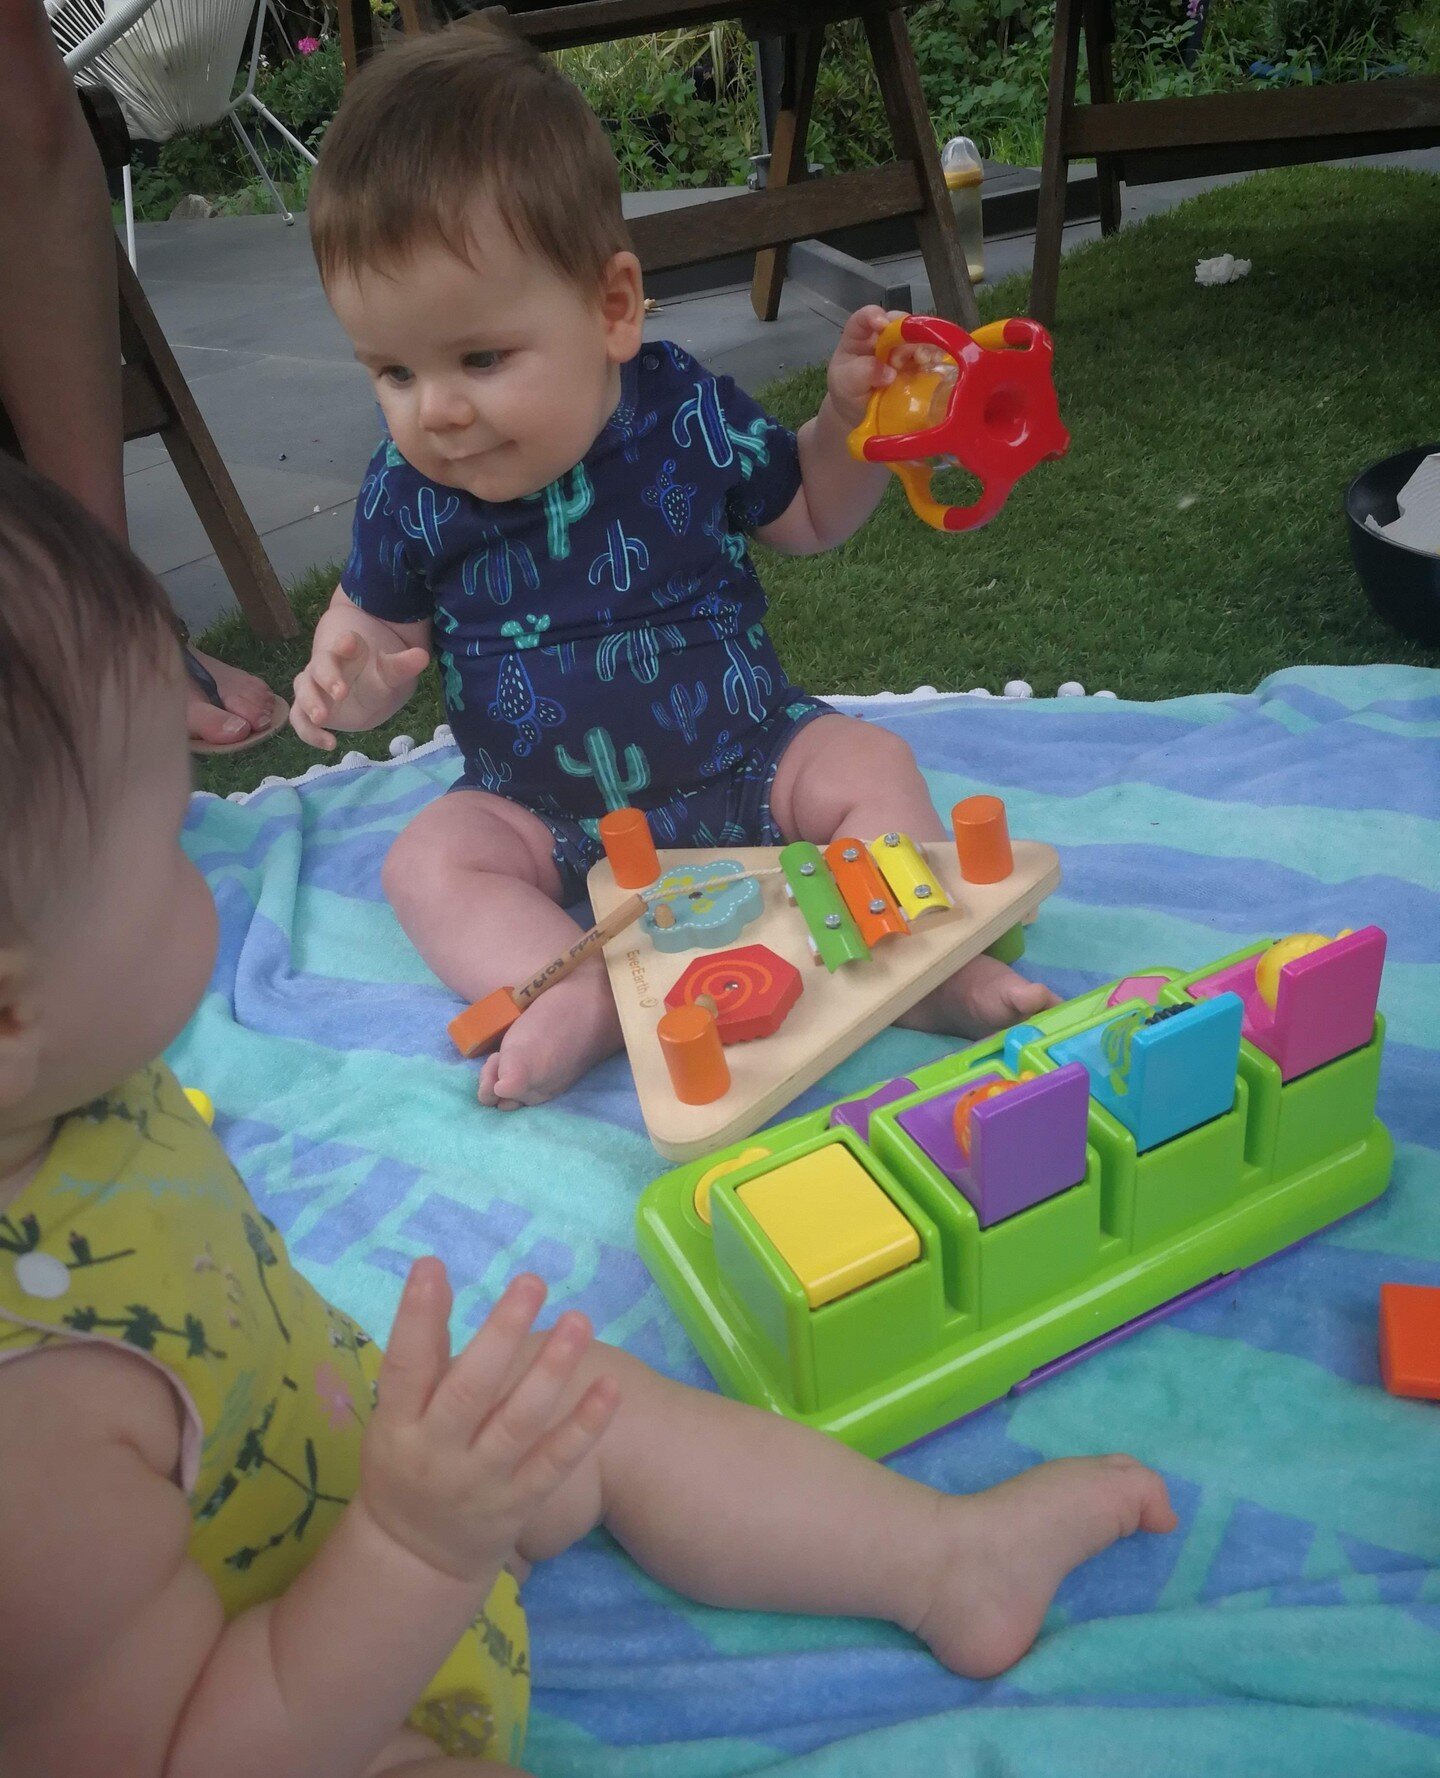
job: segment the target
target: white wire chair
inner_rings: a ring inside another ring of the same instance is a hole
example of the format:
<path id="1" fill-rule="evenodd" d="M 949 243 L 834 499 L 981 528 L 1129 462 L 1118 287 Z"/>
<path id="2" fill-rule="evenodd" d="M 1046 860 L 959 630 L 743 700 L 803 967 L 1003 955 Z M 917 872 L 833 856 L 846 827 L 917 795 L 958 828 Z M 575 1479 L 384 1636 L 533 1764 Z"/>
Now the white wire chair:
<path id="1" fill-rule="evenodd" d="M 239 109 L 248 104 L 311 166 L 317 158 L 256 95 L 263 27 L 270 0 L 153 0 L 46 0 L 47 16 L 68 70 L 82 83 L 101 82 L 115 92 L 133 136 L 161 142 L 182 131 L 207 127 L 227 119 L 259 174 L 277 211 L 288 225 L 294 220 L 253 139 L 240 120 Z M 128 165 L 123 173 L 127 250 L 133 265 L 135 259 L 133 198 Z M 249 66 L 244 88 L 237 94 L 233 91 L 253 13 Z"/>

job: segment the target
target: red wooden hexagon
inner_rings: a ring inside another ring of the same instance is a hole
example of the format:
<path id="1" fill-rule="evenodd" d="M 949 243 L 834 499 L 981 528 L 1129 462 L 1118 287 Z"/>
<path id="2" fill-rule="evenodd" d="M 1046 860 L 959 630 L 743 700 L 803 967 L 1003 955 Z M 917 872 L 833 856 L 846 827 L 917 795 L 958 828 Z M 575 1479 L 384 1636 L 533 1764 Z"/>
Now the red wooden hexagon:
<path id="1" fill-rule="evenodd" d="M 693 959 L 664 998 L 667 1008 L 693 1003 L 703 994 L 715 1001 L 718 1031 L 723 1043 L 744 1042 L 775 1033 L 804 990 L 800 970 L 765 945 L 755 944 L 713 953 Z"/>

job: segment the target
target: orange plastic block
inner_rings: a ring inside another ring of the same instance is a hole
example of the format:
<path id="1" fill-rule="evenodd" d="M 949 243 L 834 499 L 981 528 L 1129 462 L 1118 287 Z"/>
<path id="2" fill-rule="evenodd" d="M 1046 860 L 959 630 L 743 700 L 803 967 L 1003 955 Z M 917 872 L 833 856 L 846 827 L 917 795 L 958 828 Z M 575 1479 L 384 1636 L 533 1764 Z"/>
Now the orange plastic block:
<path id="1" fill-rule="evenodd" d="M 524 1009 L 517 1003 L 511 989 L 502 987 L 473 1004 L 451 1021 L 447 1028 L 452 1041 L 462 1056 L 469 1058 L 482 1054 L 494 1047 Z"/>
<path id="2" fill-rule="evenodd" d="M 668 1010 L 659 1020 L 658 1033 L 662 1051 L 677 1098 L 683 1103 L 693 1105 L 709 1104 L 728 1092 L 731 1082 L 729 1067 L 725 1058 L 715 1015 L 707 1008 L 691 1003 Z"/>
<path id="3" fill-rule="evenodd" d="M 1398 1396 L 1440 1400 L 1440 1288 L 1387 1283 L 1381 1286 L 1379 1324 L 1381 1371 L 1386 1390 Z"/>
<path id="4" fill-rule="evenodd" d="M 872 948 L 887 937 L 906 935 L 909 927 L 866 845 L 853 838 L 842 836 L 832 841 L 824 853 L 824 858 L 865 943 Z"/>

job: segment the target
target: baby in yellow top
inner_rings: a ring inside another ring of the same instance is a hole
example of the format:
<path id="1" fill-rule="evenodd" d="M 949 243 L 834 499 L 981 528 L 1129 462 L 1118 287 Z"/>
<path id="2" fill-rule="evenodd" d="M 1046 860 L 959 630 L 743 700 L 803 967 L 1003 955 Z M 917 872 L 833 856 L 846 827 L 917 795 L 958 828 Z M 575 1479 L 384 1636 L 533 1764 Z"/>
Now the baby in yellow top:
<path id="1" fill-rule="evenodd" d="M 512 1771 L 521 1754 L 531 1658 L 517 1592 L 528 1569 L 602 1523 L 652 1575 L 712 1604 L 885 1618 L 914 1632 L 954 1671 L 993 1675 L 1024 1654 L 1063 1575 L 1122 1535 L 1174 1525 L 1161 1479 L 1123 1456 L 1050 1463 L 975 1497 L 945 1497 L 788 1421 L 665 1381 L 625 1354 L 598 1346 L 579 1313 L 532 1333 L 545 1288 L 536 1277 L 515 1278 L 469 1345 L 451 1357 L 445 1267 L 429 1258 L 412 1268 L 385 1355 L 308 1285 L 166 1069 L 153 1061 L 194 1010 L 213 963 L 217 923 L 208 889 L 178 843 L 188 795 L 184 670 L 162 589 L 61 492 L 0 457 L 0 1527 L 0 1739 L 7 1778 L 354 1777 Z"/>

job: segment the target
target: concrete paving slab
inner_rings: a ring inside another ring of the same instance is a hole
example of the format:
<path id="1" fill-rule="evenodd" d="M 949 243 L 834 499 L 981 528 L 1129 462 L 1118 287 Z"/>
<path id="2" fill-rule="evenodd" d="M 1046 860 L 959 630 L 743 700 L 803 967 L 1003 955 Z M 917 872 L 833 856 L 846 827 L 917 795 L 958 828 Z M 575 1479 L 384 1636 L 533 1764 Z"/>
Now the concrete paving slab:
<path id="1" fill-rule="evenodd" d="M 166 460 L 126 477 L 126 495 L 132 536 L 145 538 L 144 558 L 163 579 L 169 571 L 211 555 L 211 545 L 172 464 Z M 302 519 L 309 519 L 317 506 L 323 511 L 344 504 L 353 504 L 359 478 L 323 478 L 287 474 L 283 465 L 274 469 L 231 461 L 228 465 L 244 503 L 262 537 Z"/>

